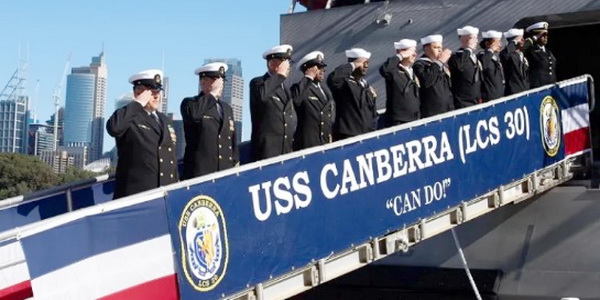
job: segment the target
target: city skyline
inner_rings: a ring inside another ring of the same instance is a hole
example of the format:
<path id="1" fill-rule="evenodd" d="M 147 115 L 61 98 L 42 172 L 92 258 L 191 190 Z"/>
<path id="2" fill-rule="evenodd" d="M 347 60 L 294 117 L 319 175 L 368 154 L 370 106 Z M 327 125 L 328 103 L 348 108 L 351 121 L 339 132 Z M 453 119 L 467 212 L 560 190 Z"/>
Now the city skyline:
<path id="1" fill-rule="evenodd" d="M 71 64 L 77 66 L 89 64 L 89 58 L 103 49 L 106 61 L 110 68 L 110 75 L 107 82 L 107 99 L 110 99 L 103 118 L 108 118 L 114 111 L 114 99 L 132 90 L 127 80 L 133 74 L 142 70 L 156 68 L 164 70 L 165 77 L 169 77 L 169 88 L 168 111 L 180 117 L 179 106 L 183 98 L 197 94 L 197 77 L 193 72 L 206 58 L 221 57 L 236 57 L 244 63 L 244 90 L 251 78 L 264 74 L 267 66 L 261 56 L 265 50 L 279 43 L 279 15 L 286 13 L 290 3 L 285 1 L 242 2 L 227 0 L 215 2 L 180 2 L 174 3 L 155 0 L 147 1 L 143 7 L 133 3 L 110 0 L 100 3 L 84 3 L 74 0 L 65 0 L 48 3 L 38 2 L 34 5 L 27 5 L 28 0 L 17 3 L 9 3 L 0 14 L 1 20 L 11 28 L 4 38 L 0 58 L 0 84 L 7 82 L 20 60 L 27 59 L 28 65 L 26 93 L 32 99 L 31 106 L 39 121 L 47 120 L 54 111 L 52 94 L 60 79 L 67 57 L 71 56 Z M 243 122 L 249 124 L 248 97 L 247 91 L 244 96 Z M 114 140 L 104 132 L 104 153 L 114 147 Z M 249 126 L 244 126 L 243 140 L 248 140 L 250 133 Z M 148 25 L 140 25 L 141 15 L 153 16 L 144 20 Z M 64 89 L 60 106 L 65 106 Z"/>

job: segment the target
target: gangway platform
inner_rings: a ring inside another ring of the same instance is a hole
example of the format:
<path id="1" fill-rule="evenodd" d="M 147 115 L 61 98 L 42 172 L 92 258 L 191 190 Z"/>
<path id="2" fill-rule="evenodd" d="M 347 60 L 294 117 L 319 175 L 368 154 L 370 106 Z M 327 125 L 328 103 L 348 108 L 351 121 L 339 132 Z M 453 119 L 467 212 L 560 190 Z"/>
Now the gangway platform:
<path id="1" fill-rule="evenodd" d="M 589 111 L 594 105 L 591 93 L 591 76 L 582 76 L 498 100 L 326 145 L 254 163 L 66 213 L 32 223 L 19 219 L 27 214 L 14 214 L 10 222 L 20 222 L 0 234 L 0 298 L 30 293 L 37 299 L 137 298 L 184 299 L 282 299 L 298 294 L 400 251 L 405 251 L 428 239 L 504 206 L 524 201 L 571 179 L 575 168 L 584 168 L 590 161 Z M 35 202 L 12 201 L 3 208 L 23 213 L 19 205 L 35 206 Z M 91 184 L 98 194 L 107 195 L 109 179 Z M 74 204 L 82 199 L 70 199 Z"/>

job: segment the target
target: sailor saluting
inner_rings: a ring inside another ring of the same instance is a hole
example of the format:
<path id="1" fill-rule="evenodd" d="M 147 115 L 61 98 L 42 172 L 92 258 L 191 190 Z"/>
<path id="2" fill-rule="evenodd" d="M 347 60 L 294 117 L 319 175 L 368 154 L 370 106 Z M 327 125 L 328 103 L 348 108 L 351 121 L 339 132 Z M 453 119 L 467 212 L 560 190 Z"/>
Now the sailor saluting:
<path id="1" fill-rule="evenodd" d="M 332 142 L 332 129 L 334 114 L 334 106 L 333 97 L 326 84 L 322 84 L 325 77 L 325 68 L 327 65 L 324 60 L 324 54 L 319 51 L 313 51 L 304 56 L 298 63 L 298 69 L 304 73 L 302 79 L 291 87 L 292 95 L 294 99 L 294 103 L 298 116 L 298 128 L 295 135 L 294 144 L 295 151 Z"/>
<path id="2" fill-rule="evenodd" d="M 175 150 L 175 133 L 170 121 L 167 116 L 157 110 L 162 100 L 162 70 L 146 70 L 133 75 L 129 78 L 129 82 L 133 85 L 134 101 L 114 112 L 107 123 L 107 132 L 116 139 L 118 158 L 114 199 L 141 192 L 161 186 L 177 182 L 178 178 Z"/>
<path id="3" fill-rule="evenodd" d="M 550 50 L 546 48 L 548 41 L 548 30 L 549 24 L 546 22 L 538 22 L 526 28 L 526 33 L 527 37 L 524 47 L 524 53 L 529 63 L 529 70 L 530 88 L 534 88 L 549 84 L 556 82 L 556 59 Z"/>
<path id="4" fill-rule="evenodd" d="M 237 141 L 232 109 L 230 105 L 220 100 L 228 67 L 226 63 L 215 62 L 206 64 L 196 69 L 195 73 L 199 78 L 201 92 L 197 96 L 183 99 L 181 106 L 181 111 L 184 127 L 186 145 L 182 178 L 187 179 L 230 168 L 236 165 L 239 159 Z"/>
<path id="5" fill-rule="evenodd" d="M 443 49 L 443 36 L 435 34 L 427 36 L 421 39 L 424 54 L 417 60 L 413 66 L 414 71 L 420 83 L 421 117 L 423 118 L 443 113 L 454 109 L 453 99 L 450 84 L 450 73 L 447 67 L 448 60 L 452 52 L 448 49 Z"/>
<path id="6" fill-rule="evenodd" d="M 263 75 L 252 79 L 250 83 L 250 107 L 252 127 L 251 144 L 253 160 L 255 161 L 291 152 L 297 121 L 296 114 L 290 92 L 284 83 L 289 74 L 292 45 L 279 45 L 264 52 L 262 57 L 266 60 L 268 71 Z"/>
<path id="7" fill-rule="evenodd" d="M 481 65 L 477 59 L 475 52 L 478 42 L 479 29 L 471 26 L 467 26 L 457 29 L 458 36 L 462 47 L 456 51 L 451 57 L 448 62 L 451 74 L 451 82 L 452 92 L 454 96 L 454 104 L 457 109 L 474 105 L 481 102 Z"/>
<path id="8" fill-rule="evenodd" d="M 385 78 L 387 99 L 386 106 L 386 126 L 392 126 L 420 119 L 419 81 L 415 75 L 412 66 L 416 60 L 417 54 L 416 48 L 417 44 L 416 40 L 407 39 L 403 39 L 393 44 L 397 54 L 389 58 L 380 68 L 380 74 Z"/>
<path id="9" fill-rule="evenodd" d="M 333 128 L 333 138 L 335 141 L 355 136 L 375 130 L 375 103 L 377 95 L 374 89 L 367 82 L 365 78 L 369 65 L 369 60 L 372 53 L 360 48 L 354 48 L 345 51 L 348 62 L 337 67 L 329 76 L 327 80 L 328 85 L 332 92 L 336 105 L 336 119 Z"/>

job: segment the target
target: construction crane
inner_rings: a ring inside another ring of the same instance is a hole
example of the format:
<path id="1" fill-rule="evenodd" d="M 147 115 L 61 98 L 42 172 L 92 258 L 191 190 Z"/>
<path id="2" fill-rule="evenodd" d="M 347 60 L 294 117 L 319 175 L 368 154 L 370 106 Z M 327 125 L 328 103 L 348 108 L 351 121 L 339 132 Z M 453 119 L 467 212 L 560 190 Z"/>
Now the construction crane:
<path id="1" fill-rule="evenodd" d="M 36 108 L 39 91 L 39 87 L 40 83 L 39 78 L 37 81 L 36 79 L 36 84 L 35 88 L 34 95 L 30 103 L 31 119 L 32 119 L 34 123 L 38 123 L 37 114 Z"/>
<path id="2" fill-rule="evenodd" d="M 58 121 L 59 117 L 60 99 L 62 91 L 70 65 L 71 58 L 71 54 L 69 53 L 62 75 L 59 80 L 59 82 L 55 88 L 53 95 L 55 108 L 54 123 L 53 151 L 57 151 L 59 138 L 58 133 Z"/>

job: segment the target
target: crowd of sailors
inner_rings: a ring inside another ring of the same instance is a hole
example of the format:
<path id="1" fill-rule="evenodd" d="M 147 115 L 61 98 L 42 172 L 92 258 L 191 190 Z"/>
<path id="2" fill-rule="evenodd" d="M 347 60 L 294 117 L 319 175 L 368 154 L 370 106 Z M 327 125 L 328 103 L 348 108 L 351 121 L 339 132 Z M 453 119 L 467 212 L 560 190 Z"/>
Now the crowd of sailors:
<path id="1" fill-rule="evenodd" d="M 556 82 L 556 59 L 546 47 L 548 40 L 548 22 L 538 22 L 524 29 L 513 28 L 503 33 L 492 30 L 483 32 L 479 41 L 479 28 L 466 26 L 457 30 L 461 46 L 455 53 L 444 47 L 443 36 L 435 34 L 420 38 L 422 55 L 418 58 L 417 40 L 402 39 L 392 44 L 396 52 L 378 69 L 386 85 L 386 111 L 382 117 L 384 126 L 394 126 L 492 100 Z M 370 132 L 377 128 L 376 100 L 378 93 L 365 79 L 372 53 L 360 48 L 346 50 L 347 63 L 338 66 L 327 75 L 325 71 L 327 66 L 324 54 L 316 49 L 303 57 L 295 65 L 304 76 L 289 88 L 284 83 L 290 74 L 293 47 L 289 45 L 278 45 L 264 52 L 263 57 L 266 61 L 267 73 L 250 81 L 251 143 L 252 161 L 266 159 L 294 151 L 325 144 Z M 134 101 L 115 111 L 107 123 L 108 133 L 116 139 L 118 158 L 114 199 L 179 181 L 175 148 L 177 142 L 175 131 L 168 117 L 156 109 L 160 107 L 163 75 L 160 70 L 146 70 L 130 76 L 129 81 L 133 86 Z M 231 106 L 221 100 L 227 69 L 226 63 L 207 63 L 195 70 L 201 89 L 198 95 L 183 99 L 181 106 L 186 145 L 181 179 L 188 179 L 231 168 L 239 164 L 239 154 L 235 124 Z"/>

